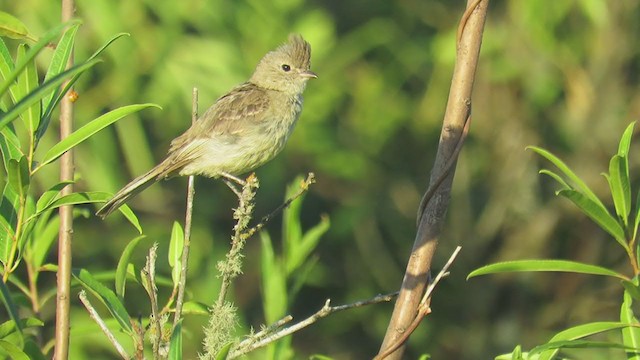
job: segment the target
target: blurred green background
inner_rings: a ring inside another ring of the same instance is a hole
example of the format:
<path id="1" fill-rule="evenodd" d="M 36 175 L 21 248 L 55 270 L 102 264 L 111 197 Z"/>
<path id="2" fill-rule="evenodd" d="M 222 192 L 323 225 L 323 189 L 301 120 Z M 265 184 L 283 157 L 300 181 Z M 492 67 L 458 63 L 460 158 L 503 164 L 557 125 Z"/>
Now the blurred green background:
<path id="1" fill-rule="evenodd" d="M 256 214 L 263 216 L 282 201 L 286 184 L 297 175 L 315 171 L 318 179 L 303 203 L 303 226 L 312 226 L 326 213 L 332 223 L 314 255 L 318 258 L 310 279 L 289 309 L 297 319 L 318 310 L 329 297 L 336 305 L 398 290 L 415 231 L 415 213 L 433 162 L 453 66 L 455 32 L 465 1 L 323 1 L 277 0 L 209 1 L 93 0 L 77 2 L 77 15 L 84 23 L 80 30 L 76 57 L 83 60 L 117 32 L 131 33 L 107 49 L 103 63 L 79 81 L 76 120 L 77 127 L 107 110 L 132 103 L 155 102 L 164 110 L 148 110 L 124 120 L 77 148 L 78 190 L 114 191 L 162 159 L 171 140 L 189 126 L 192 87 L 199 88 L 200 112 L 231 87 L 247 79 L 262 55 L 284 41 L 290 32 L 300 32 L 312 45 L 312 68 L 320 78 L 309 83 L 301 119 L 283 154 L 256 172 L 261 181 Z M 428 352 L 436 359 L 489 359 L 521 343 L 526 349 L 543 342 L 560 329 L 588 321 L 617 320 L 622 287 L 608 280 L 576 275 L 522 274 L 464 280 L 470 270 L 494 261 L 528 258 L 563 258 L 615 267 L 625 259 L 611 240 L 567 201 L 554 198 L 555 184 L 536 173 L 545 163 L 524 148 L 528 145 L 544 146 L 565 160 L 600 196 L 608 193 L 603 176 L 623 129 L 640 114 L 640 1 L 557 0 L 553 1 L 493 1 L 490 7 L 474 91 L 472 128 L 459 160 L 447 222 L 435 260 L 438 269 L 457 245 L 464 247 L 449 276 L 436 290 L 431 313 L 410 340 L 407 360 Z M 221 182 L 198 178 L 188 289 L 191 298 L 211 304 L 219 287 L 214 266 L 228 246 L 235 197 Z M 389 303 L 336 314 L 293 336 L 297 359 L 319 352 L 340 359 L 367 359 L 377 351 L 393 307 Z M 92 217 L 75 224 L 74 266 L 97 272 L 113 270 L 125 243 L 137 234 L 118 214 L 104 222 Z M 150 240 L 159 242 L 165 254 L 173 219 L 183 220 L 185 179 L 174 179 L 150 188 L 134 202 Z M 248 243 L 245 271 L 233 291 L 242 315 L 242 333 L 263 323 L 259 278 L 259 240 Z M 34 34 L 40 34 L 59 21 L 59 0 L 0 0 L 0 9 L 18 16 Z M 78 358 L 111 359 L 113 352 L 79 305 L 72 317 L 72 353 Z M 194 358 L 199 350 L 204 318 L 188 317 L 185 358 Z M 127 293 L 131 312 L 147 313 L 140 288 Z M 639 184 L 638 142 L 632 145 L 631 172 L 636 188 Z M 277 245 L 281 230 L 278 216 L 267 228 Z M 56 180 L 56 172 L 39 175 L 42 188 Z M 607 359 L 609 352 L 583 354 L 581 358 Z M 166 259 L 161 258 L 158 267 L 168 275 Z M 53 327 L 52 307 L 44 315 Z"/>

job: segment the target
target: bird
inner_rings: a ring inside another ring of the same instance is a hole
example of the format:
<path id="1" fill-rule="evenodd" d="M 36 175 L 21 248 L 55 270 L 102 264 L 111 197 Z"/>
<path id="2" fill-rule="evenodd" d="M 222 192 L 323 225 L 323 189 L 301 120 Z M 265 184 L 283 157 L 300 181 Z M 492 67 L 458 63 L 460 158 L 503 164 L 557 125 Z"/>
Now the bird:
<path id="1" fill-rule="evenodd" d="M 238 176 L 252 171 L 269 161 L 282 151 L 300 116 L 303 105 L 303 93 L 309 79 L 318 78 L 317 74 L 310 70 L 311 46 L 300 34 L 291 34 L 286 42 L 268 53 L 259 61 L 249 80 L 233 88 L 226 94 L 218 98 L 198 120 L 182 134 L 172 141 L 166 158 L 152 169 L 128 183 L 98 210 L 96 214 L 103 219 L 136 195 L 157 181 L 176 176 L 200 175 L 214 179 L 222 178 L 228 181 L 241 182 Z"/>

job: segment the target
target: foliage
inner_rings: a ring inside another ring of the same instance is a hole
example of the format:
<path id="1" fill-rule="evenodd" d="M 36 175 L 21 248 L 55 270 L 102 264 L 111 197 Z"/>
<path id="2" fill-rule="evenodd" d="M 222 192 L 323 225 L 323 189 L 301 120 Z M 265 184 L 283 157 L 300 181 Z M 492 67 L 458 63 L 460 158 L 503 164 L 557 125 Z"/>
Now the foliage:
<path id="1" fill-rule="evenodd" d="M 631 123 L 624 132 L 619 143 L 618 152 L 609 161 L 609 173 L 602 174 L 608 182 L 616 214 L 611 213 L 582 179 L 560 159 L 548 151 L 537 147 L 528 147 L 558 167 L 559 173 L 545 169 L 539 172 L 549 176 L 563 187 L 555 193 L 570 200 L 587 216 L 612 237 L 623 250 L 628 260 L 629 274 L 625 275 L 609 268 L 578 262 L 559 260 L 521 260 L 497 263 L 485 266 L 470 273 L 469 277 L 507 272 L 530 272 L 534 271 L 567 272 L 605 276 L 621 281 L 623 296 L 620 302 L 620 322 L 594 322 L 572 327 L 556 334 L 545 344 L 536 347 L 529 352 L 522 352 L 520 345 L 510 354 L 498 357 L 498 359 L 534 359 L 539 360 L 556 358 L 561 350 L 569 348 L 580 349 L 618 348 L 626 351 L 626 359 L 640 359 L 640 325 L 632 307 L 634 300 L 640 300 L 639 276 L 640 272 L 640 246 L 637 240 L 637 233 L 640 222 L 640 190 L 634 205 L 631 198 L 629 163 L 631 140 L 635 123 Z M 607 331 L 619 331 L 622 339 L 622 343 L 607 341 L 590 341 L 584 339 Z"/>

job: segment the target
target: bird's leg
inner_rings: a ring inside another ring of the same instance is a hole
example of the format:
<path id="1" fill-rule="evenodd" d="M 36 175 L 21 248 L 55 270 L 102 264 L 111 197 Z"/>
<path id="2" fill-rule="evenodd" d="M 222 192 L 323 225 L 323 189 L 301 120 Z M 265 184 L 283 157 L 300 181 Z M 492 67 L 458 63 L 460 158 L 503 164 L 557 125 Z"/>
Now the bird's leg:
<path id="1" fill-rule="evenodd" d="M 235 183 L 231 180 L 225 177 L 223 177 L 222 180 L 236 195 L 240 200 L 241 196 L 241 191 L 237 188 Z"/>

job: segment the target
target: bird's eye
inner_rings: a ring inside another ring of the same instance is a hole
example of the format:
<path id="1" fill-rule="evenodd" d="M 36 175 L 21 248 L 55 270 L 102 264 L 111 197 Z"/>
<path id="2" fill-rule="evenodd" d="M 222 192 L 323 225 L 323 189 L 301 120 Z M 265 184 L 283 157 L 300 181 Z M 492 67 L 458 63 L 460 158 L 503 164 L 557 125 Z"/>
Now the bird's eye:
<path id="1" fill-rule="evenodd" d="M 284 64 L 280 67 L 286 72 L 288 72 L 292 69 L 291 68 L 288 64 Z"/>

